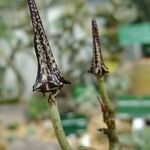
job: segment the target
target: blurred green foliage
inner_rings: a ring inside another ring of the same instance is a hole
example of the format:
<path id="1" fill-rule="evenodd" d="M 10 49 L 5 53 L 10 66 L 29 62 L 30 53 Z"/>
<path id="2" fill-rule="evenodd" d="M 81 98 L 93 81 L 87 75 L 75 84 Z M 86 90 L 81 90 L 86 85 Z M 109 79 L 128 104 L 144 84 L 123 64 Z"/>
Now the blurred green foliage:
<path id="1" fill-rule="evenodd" d="M 142 129 L 138 131 L 134 131 L 131 135 L 131 133 L 126 133 L 125 135 L 125 133 L 119 136 L 120 141 L 123 146 L 124 147 L 128 147 L 129 150 L 149 150 L 150 148 L 150 141 L 149 143 L 150 135 L 150 128 L 147 127 L 147 128 Z"/>
<path id="2" fill-rule="evenodd" d="M 46 102 L 44 97 L 37 96 L 33 96 L 29 102 L 28 107 L 28 115 L 30 119 L 36 120 L 40 120 L 45 118 L 49 116 L 49 108 L 47 104 L 47 100 Z"/>
<path id="3" fill-rule="evenodd" d="M 8 37 L 8 27 L 3 18 L 2 17 L 1 15 L 0 17 L 0 33 L 1 37 L 5 37 L 4 38 Z"/>
<path id="4" fill-rule="evenodd" d="M 134 140 L 135 150 L 149 150 L 150 148 L 150 141 L 149 143 L 150 137 L 150 128 L 145 128 L 140 131 L 137 131 L 133 137 Z"/>
<path id="5" fill-rule="evenodd" d="M 16 123 L 12 123 L 8 125 L 8 129 L 11 130 L 15 130 L 19 127 L 19 123 L 15 122 Z"/>

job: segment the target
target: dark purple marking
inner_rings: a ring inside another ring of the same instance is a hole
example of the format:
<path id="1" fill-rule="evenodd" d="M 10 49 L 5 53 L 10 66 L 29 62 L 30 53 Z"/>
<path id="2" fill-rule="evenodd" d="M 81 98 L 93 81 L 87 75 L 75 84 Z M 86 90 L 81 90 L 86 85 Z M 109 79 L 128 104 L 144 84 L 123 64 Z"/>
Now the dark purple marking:
<path id="1" fill-rule="evenodd" d="M 57 65 L 51 50 L 46 34 L 44 30 L 40 16 L 36 5 L 35 0 L 27 0 L 29 8 L 31 15 L 32 24 L 33 28 L 34 36 L 34 44 L 36 56 L 37 57 L 38 67 L 37 75 L 35 83 L 33 86 L 33 91 L 39 91 L 45 94 L 50 92 L 52 96 L 56 96 L 59 92 L 60 88 L 64 85 L 62 84 L 70 84 L 70 82 L 64 79 Z"/>
<path id="2" fill-rule="evenodd" d="M 102 53 L 101 49 L 100 40 L 98 28 L 97 24 L 95 19 L 92 19 L 92 28 L 93 44 L 93 56 L 91 68 L 89 72 L 101 77 L 102 76 L 105 74 L 109 72 L 107 67 L 105 66 Z"/>

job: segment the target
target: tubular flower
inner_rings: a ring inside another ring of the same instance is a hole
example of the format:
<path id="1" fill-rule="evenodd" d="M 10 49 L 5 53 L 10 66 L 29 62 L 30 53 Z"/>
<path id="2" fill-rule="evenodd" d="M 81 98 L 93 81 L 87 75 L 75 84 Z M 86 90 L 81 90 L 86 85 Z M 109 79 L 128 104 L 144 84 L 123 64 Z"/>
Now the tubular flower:
<path id="1" fill-rule="evenodd" d="M 43 94 L 50 93 L 51 99 L 53 95 L 55 97 L 59 92 L 61 88 L 64 84 L 69 84 L 70 82 L 64 79 L 57 65 L 51 50 L 46 34 L 44 30 L 40 16 L 35 2 L 34 0 L 26 0 L 28 1 L 29 9 L 30 10 L 32 23 L 34 35 L 34 46 L 38 64 L 38 68 L 36 80 L 34 85 L 33 86 L 33 91 L 39 91 L 43 93 Z"/>
<path id="2" fill-rule="evenodd" d="M 96 21 L 95 19 L 92 19 L 92 27 L 93 43 L 93 56 L 91 68 L 89 72 L 94 74 L 95 75 L 101 77 L 105 75 L 103 74 L 109 73 L 108 68 L 105 66 L 102 53 L 101 49 L 100 40 L 99 33 Z"/>

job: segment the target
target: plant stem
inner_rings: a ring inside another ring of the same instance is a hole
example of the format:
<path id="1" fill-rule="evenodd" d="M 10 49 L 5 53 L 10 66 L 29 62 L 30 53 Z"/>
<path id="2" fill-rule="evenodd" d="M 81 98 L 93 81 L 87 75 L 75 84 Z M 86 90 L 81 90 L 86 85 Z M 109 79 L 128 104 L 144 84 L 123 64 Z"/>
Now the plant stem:
<path id="1" fill-rule="evenodd" d="M 98 84 L 99 88 L 99 93 L 101 96 L 101 101 L 100 101 L 102 109 L 103 115 L 103 119 L 107 126 L 107 129 L 100 129 L 101 132 L 103 130 L 105 134 L 107 134 L 109 142 L 109 150 L 121 150 L 121 145 L 120 145 L 118 137 L 116 132 L 115 115 L 114 107 L 112 103 L 109 98 L 104 85 L 104 78 L 102 77 L 97 77 Z"/>
<path id="2" fill-rule="evenodd" d="M 62 126 L 59 113 L 58 107 L 56 99 L 52 99 L 54 100 L 50 99 L 50 101 L 48 97 L 47 99 L 49 103 L 50 113 L 50 115 L 51 119 L 55 133 L 55 134 L 57 138 L 59 143 L 62 150 L 72 150 L 72 149 L 69 144 L 65 135 L 65 133 Z"/>

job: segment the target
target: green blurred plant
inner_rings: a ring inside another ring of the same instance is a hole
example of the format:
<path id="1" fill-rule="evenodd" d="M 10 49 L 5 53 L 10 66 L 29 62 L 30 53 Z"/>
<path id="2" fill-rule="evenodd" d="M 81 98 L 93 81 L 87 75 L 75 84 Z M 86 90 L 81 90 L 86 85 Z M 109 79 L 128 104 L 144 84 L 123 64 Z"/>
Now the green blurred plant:
<path id="1" fill-rule="evenodd" d="M 10 124 L 9 123 L 8 128 L 10 130 L 15 130 L 19 127 L 19 123 L 15 122 Z"/>
<path id="2" fill-rule="evenodd" d="M 144 128 L 138 131 L 134 131 L 133 133 L 124 133 L 119 136 L 120 142 L 123 146 L 124 147 L 128 147 L 128 149 L 137 150 L 148 150 L 150 149 L 150 145 L 149 141 L 150 137 L 150 129 L 149 127 L 145 127 L 147 128 Z M 130 147 L 132 148 L 129 148 Z"/>
<path id="3" fill-rule="evenodd" d="M 33 96 L 30 100 L 28 106 L 28 112 L 29 118 L 33 119 L 34 120 L 40 120 L 48 117 L 49 115 L 49 108 L 46 102 L 44 97 L 38 96 Z"/>
<path id="4" fill-rule="evenodd" d="M 150 137 L 150 128 L 145 128 L 139 131 L 137 131 L 133 134 L 134 146 L 135 150 L 149 150 L 150 148 L 150 141 L 149 143 Z"/>

